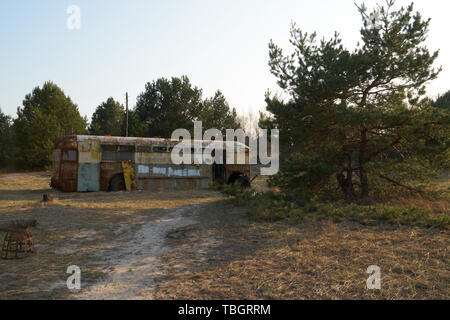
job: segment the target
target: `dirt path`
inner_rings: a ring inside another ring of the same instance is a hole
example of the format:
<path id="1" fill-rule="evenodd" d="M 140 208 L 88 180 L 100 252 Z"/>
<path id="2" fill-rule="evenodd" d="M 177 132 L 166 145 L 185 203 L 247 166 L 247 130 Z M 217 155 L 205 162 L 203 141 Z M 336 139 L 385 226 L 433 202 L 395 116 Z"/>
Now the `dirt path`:
<path id="1" fill-rule="evenodd" d="M 170 233 L 182 231 L 185 227 L 194 225 L 198 222 L 197 217 L 198 209 L 205 206 L 205 204 L 196 204 L 169 211 L 164 213 L 150 221 L 145 222 L 135 234 L 131 241 L 118 246 L 106 256 L 99 255 L 101 262 L 107 268 L 113 268 L 106 281 L 102 281 L 97 284 L 88 287 L 75 297 L 79 299 L 152 299 L 156 283 L 154 277 L 162 275 L 166 272 L 157 263 L 162 255 L 169 252 L 173 249 L 168 245 L 166 240 Z M 130 232 L 125 224 L 120 232 Z M 135 221 L 135 223 L 142 223 L 142 217 L 139 221 Z"/>
<path id="2" fill-rule="evenodd" d="M 176 242 L 190 230 L 199 229 L 199 215 L 212 206 L 224 199 L 219 192 L 208 190 L 193 190 L 166 192 L 70 193 L 62 193 L 49 189 L 49 173 L 11 174 L 0 175 L 0 222 L 18 219 L 36 219 L 39 225 L 31 230 L 36 244 L 36 253 L 24 259 L 12 260 L 0 260 L 0 299 L 151 299 L 156 285 L 155 279 L 163 277 L 167 274 L 167 269 L 160 261 L 160 257 L 180 248 Z M 69 291 L 66 284 L 68 276 L 67 268 L 72 265 L 80 266 L 82 291 Z M 41 202 L 43 193 L 53 193 L 56 201 L 46 204 Z"/>

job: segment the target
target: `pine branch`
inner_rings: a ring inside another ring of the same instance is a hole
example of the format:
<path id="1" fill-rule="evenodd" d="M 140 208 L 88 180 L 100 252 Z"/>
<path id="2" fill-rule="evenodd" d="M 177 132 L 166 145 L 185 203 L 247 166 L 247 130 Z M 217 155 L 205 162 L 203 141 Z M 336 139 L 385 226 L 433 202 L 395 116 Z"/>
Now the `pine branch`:
<path id="1" fill-rule="evenodd" d="M 423 193 L 423 191 L 416 189 L 413 188 L 409 186 L 403 184 L 388 177 L 384 175 L 380 174 L 378 174 L 379 177 L 386 180 L 395 185 L 398 186 L 402 187 L 411 191 L 413 191 L 419 193 Z"/>

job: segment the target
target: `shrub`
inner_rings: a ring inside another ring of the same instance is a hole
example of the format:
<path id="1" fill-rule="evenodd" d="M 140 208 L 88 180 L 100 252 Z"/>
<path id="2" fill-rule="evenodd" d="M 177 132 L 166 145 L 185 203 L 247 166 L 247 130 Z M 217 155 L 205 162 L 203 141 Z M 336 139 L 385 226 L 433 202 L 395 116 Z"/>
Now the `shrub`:
<path id="1" fill-rule="evenodd" d="M 281 194 L 277 194 L 270 192 L 257 194 L 251 191 L 244 191 L 232 197 L 232 201 L 237 205 L 246 206 L 249 214 L 251 218 L 257 221 L 276 221 L 284 219 L 292 219 L 301 220 L 308 216 L 314 219 L 323 220 L 330 219 L 336 222 L 340 222 L 344 220 L 354 221 L 366 225 L 373 225 L 384 223 L 395 225 L 406 225 L 424 227 L 428 228 L 433 227 L 447 230 L 450 225 L 450 217 L 448 213 L 444 212 L 437 212 L 417 206 L 397 206 L 389 204 L 380 204 L 362 205 L 354 203 L 349 204 L 344 201 L 324 202 L 319 201 L 317 197 L 305 203 L 301 204 L 289 200 Z"/>
<path id="2" fill-rule="evenodd" d="M 211 184 L 212 188 L 217 188 L 229 196 L 229 201 L 236 205 L 247 207 L 249 216 L 256 221 L 276 221 L 284 219 L 290 219 L 301 220 L 308 216 L 314 219 L 331 219 L 335 222 L 340 222 L 344 220 L 354 221 L 366 225 L 375 225 L 381 223 L 386 223 L 394 225 L 406 225 L 424 227 L 428 228 L 433 227 L 444 229 L 448 229 L 450 225 L 450 215 L 446 212 L 435 211 L 418 206 L 408 205 L 409 206 L 369 202 L 365 204 L 359 203 L 349 203 L 343 200 L 338 200 L 326 201 L 327 197 L 322 192 L 308 199 L 300 197 L 296 199 L 292 195 L 288 196 L 284 193 L 276 193 L 272 191 L 264 193 L 257 193 L 251 189 L 244 189 L 240 184 L 236 183 L 231 185 L 219 185 Z"/>
<path id="3" fill-rule="evenodd" d="M 305 214 L 305 210 L 296 204 L 296 203 L 286 200 L 282 195 L 271 192 L 257 194 L 249 192 L 245 192 L 236 197 L 236 199 L 239 203 L 248 207 L 248 213 L 251 218 L 257 221 L 276 221 L 288 218 L 300 220 L 304 218 Z"/>

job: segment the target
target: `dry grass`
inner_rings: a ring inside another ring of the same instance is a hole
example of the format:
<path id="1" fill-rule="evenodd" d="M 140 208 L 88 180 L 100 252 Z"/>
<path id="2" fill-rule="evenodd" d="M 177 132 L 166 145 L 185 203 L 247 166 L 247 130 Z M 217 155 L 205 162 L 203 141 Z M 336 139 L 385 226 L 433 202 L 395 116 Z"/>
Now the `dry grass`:
<path id="1" fill-rule="evenodd" d="M 394 205 L 403 206 L 412 206 L 419 207 L 438 213 L 450 212 L 450 199 L 430 199 L 424 198 L 419 195 L 415 197 L 400 197 L 389 199 L 389 203 Z"/>
<path id="2" fill-rule="evenodd" d="M 0 299 L 56 299 L 77 298 L 65 288 L 67 266 L 75 264 L 83 269 L 83 286 L 88 287 L 106 279 L 116 267 L 108 258 L 121 244 L 129 243 L 143 224 L 157 217 L 164 217 L 165 211 L 199 203 L 207 203 L 198 213 L 198 223 L 167 232 L 163 243 L 172 249 L 157 259 L 158 272 L 151 276 L 157 288 L 150 288 L 154 297 L 160 299 L 403 299 L 449 299 L 450 268 L 448 255 L 449 231 L 414 227 L 382 225 L 366 226 L 346 221 L 337 224 L 330 221 L 319 221 L 309 218 L 301 222 L 285 221 L 261 223 L 250 220 L 245 209 L 233 206 L 214 191 L 168 192 L 64 194 L 48 190 L 49 175 L 44 173 L 18 175 L 0 175 L 0 221 L 21 218 L 33 218 L 38 220 L 39 226 L 31 231 L 37 243 L 37 253 L 22 260 L 0 260 Z M 382 290 L 366 289 L 367 267 L 373 264 L 381 267 Z M 426 202 L 422 199 L 409 199 L 419 204 L 433 206 L 433 210 L 448 210 L 447 204 Z M 50 204 L 41 204 L 42 193 L 53 192 L 58 200 Z"/>
<path id="3" fill-rule="evenodd" d="M 247 252 L 235 257 L 222 257 L 223 264 L 205 266 L 196 272 L 190 272 L 182 266 L 187 263 L 180 260 L 188 257 L 178 252 L 166 256 L 164 263 L 173 267 L 172 273 L 173 278 L 160 284 L 157 297 L 163 299 L 383 299 L 450 299 L 450 268 L 448 252 L 450 236 L 449 230 L 429 229 L 417 227 L 383 224 L 367 226 L 345 220 L 341 223 L 334 223 L 330 220 L 318 221 L 312 215 L 302 222 L 289 220 L 259 223 L 241 221 L 241 227 L 229 231 L 223 238 L 224 243 L 231 238 L 239 241 L 232 244 L 234 248 L 248 248 Z M 444 192 L 443 196 L 429 198 L 416 196 L 393 197 L 387 203 L 394 206 L 419 207 L 438 213 L 449 214 L 450 200 Z M 367 267 L 374 264 L 381 268 L 382 290 L 370 290 L 366 288 Z M 241 216 L 246 210 L 228 207 L 227 211 L 230 216 Z M 435 188 L 443 191 L 450 190 L 448 181 L 437 183 Z M 257 191 L 267 191 L 263 179 L 257 179 Z M 190 254 L 190 265 L 202 265 L 201 261 Z M 207 259 L 218 259 L 214 256 Z M 226 249 L 230 244 L 224 244 Z"/>
<path id="4" fill-rule="evenodd" d="M 49 189 L 49 173 L 39 173 L 37 174 L 14 174 L 0 175 L 0 221 L 32 218 L 38 220 L 38 227 L 31 230 L 35 240 L 37 253 L 21 260 L 0 260 L 0 299 L 59 299 L 72 297 L 72 293 L 68 291 L 65 285 L 67 267 L 74 264 L 79 266 L 83 271 L 83 284 L 89 286 L 106 277 L 111 266 L 105 259 L 116 247 L 131 240 L 135 231 L 146 221 L 165 212 L 165 210 L 179 208 L 190 204 L 216 201 L 222 197 L 219 193 L 191 191 L 167 193 L 148 193 L 144 192 L 130 194 L 125 192 L 113 193 L 62 193 Z M 54 202 L 46 204 L 41 202 L 42 194 L 52 192 L 56 198 Z"/>
<path id="5" fill-rule="evenodd" d="M 257 176 L 252 182 L 252 189 L 253 189 L 257 192 L 266 192 L 270 190 L 268 186 L 267 185 L 267 177 L 263 176 Z"/>
<path id="6" fill-rule="evenodd" d="M 397 228 L 363 227 L 357 224 L 307 221 L 297 225 L 292 225 L 287 222 L 251 224 L 244 232 L 242 241 L 256 250 L 220 266 L 207 267 L 197 272 L 180 274 L 182 270 L 172 270 L 173 275 L 179 274 L 176 278 L 160 284 L 157 297 L 163 299 L 448 299 L 450 295 L 448 285 L 450 278 L 448 255 L 449 233 L 441 231 L 405 228 Z M 366 289 L 367 267 L 374 264 L 381 268 L 382 290 L 370 290 Z M 167 257 L 164 263 L 178 266 L 182 265 L 178 251 Z M 252 239 L 251 235 L 265 235 L 261 238 Z"/>
<path id="7" fill-rule="evenodd" d="M 446 179 L 440 179 L 427 186 L 428 191 L 424 194 L 415 192 L 405 192 L 405 190 L 396 190 L 385 195 L 380 201 L 387 202 L 394 205 L 405 206 L 414 206 L 419 207 L 436 212 L 450 212 L 450 180 Z"/>

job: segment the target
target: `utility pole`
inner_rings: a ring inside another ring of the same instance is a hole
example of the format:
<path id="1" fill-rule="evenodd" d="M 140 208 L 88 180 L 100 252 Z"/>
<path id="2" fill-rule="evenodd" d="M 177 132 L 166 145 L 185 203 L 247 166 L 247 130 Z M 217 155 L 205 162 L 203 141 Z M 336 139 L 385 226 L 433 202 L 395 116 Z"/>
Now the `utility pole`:
<path id="1" fill-rule="evenodd" d="M 126 137 L 128 137 L 128 92 L 126 92 Z"/>

